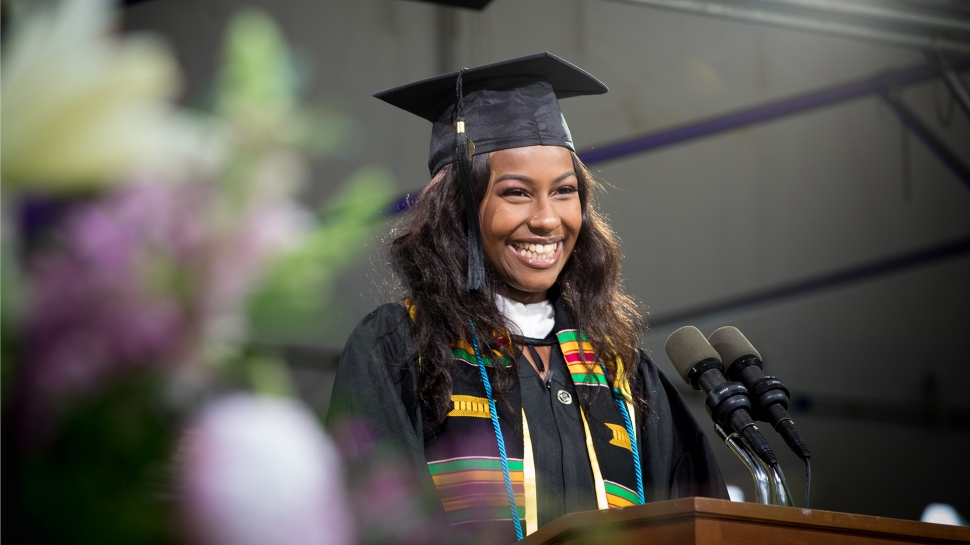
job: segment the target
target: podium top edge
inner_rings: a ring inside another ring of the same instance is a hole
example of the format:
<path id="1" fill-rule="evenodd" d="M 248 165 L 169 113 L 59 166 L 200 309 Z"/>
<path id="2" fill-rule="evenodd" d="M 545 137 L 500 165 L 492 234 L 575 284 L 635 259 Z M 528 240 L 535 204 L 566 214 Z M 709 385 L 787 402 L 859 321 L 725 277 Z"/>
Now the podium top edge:
<path id="1" fill-rule="evenodd" d="M 927 543 L 970 542 L 970 527 L 952 526 L 885 517 L 792 507 L 775 506 L 700 497 L 691 497 L 615 509 L 574 513 L 559 518 L 518 543 L 522 545 L 535 545 L 565 542 L 583 537 L 657 526 L 727 522 L 731 521 L 781 530 L 785 528 L 850 534 L 888 540 L 916 540 Z"/>

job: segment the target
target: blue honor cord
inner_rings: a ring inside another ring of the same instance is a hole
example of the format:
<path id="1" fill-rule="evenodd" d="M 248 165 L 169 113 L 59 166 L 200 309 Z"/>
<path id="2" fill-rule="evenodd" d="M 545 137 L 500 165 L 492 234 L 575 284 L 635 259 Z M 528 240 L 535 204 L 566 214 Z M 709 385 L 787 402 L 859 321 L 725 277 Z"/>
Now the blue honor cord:
<path id="1" fill-rule="evenodd" d="M 642 475 L 642 468 L 638 450 L 637 437 L 622 394 L 615 385 L 612 388 L 614 399 L 623 418 L 626 430 L 631 443 L 631 449 L 633 457 L 634 469 L 636 477 L 637 493 L 640 505 L 645 503 Z M 601 368 L 605 378 L 607 376 L 605 366 L 600 362 Z"/>
<path id="2" fill-rule="evenodd" d="M 500 456 L 504 479 L 512 517 L 516 532 L 517 540 L 522 540 L 524 536 L 513 489 L 511 482 L 507 456 L 502 432 L 499 424 L 496 407 L 491 386 L 487 374 L 484 362 L 479 350 L 478 340 L 473 322 L 469 320 L 469 325 L 471 329 L 473 348 L 489 404 L 491 419 L 496 437 L 497 444 Z"/>

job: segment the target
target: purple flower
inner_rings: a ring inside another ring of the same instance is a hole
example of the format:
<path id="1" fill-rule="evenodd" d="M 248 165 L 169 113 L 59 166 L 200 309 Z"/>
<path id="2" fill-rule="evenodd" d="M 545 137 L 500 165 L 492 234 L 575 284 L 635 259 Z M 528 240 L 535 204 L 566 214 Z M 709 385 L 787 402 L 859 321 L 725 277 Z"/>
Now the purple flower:
<path id="1" fill-rule="evenodd" d="M 245 303 L 260 278 L 268 261 L 301 235 L 303 216 L 296 206 L 283 198 L 236 207 L 216 186 L 204 184 L 169 185 L 137 183 L 95 200 L 80 202 L 64 214 L 53 227 L 54 242 L 32 252 L 25 260 L 30 287 L 24 330 L 24 363 L 19 392 L 24 396 L 31 425 L 43 425 L 75 401 L 94 394 L 117 377 L 147 369 L 175 371 L 187 364 L 216 363 L 246 339 Z"/>
<path id="2" fill-rule="evenodd" d="M 24 392 L 35 409 L 44 411 L 93 392 L 108 379 L 128 370 L 171 364 L 182 359 L 190 341 L 192 315 L 181 290 L 186 262 L 203 247 L 189 199 L 182 198 L 173 188 L 140 184 L 98 201 L 81 203 L 62 220 L 56 241 L 27 257 L 27 268 L 31 286 L 25 326 Z"/>

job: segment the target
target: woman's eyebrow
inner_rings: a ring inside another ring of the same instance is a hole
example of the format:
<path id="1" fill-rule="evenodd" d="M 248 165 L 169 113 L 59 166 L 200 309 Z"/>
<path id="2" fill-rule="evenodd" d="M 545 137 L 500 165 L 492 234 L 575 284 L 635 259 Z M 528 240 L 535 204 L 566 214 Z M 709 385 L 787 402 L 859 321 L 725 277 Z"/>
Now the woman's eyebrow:
<path id="1" fill-rule="evenodd" d="M 500 176 L 495 180 L 495 184 L 507 180 L 517 180 L 531 185 L 535 185 L 535 180 L 527 176 L 519 174 L 513 173 L 508 173 Z"/>
<path id="2" fill-rule="evenodd" d="M 576 171 L 571 170 L 562 174 L 555 179 L 553 181 L 554 184 L 564 180 L 565 179 L 571 176 L 578 177 L 575 172 Z"/>
<path id="3" fill-rule="evenodd" d="M 507 180 L 517 180 L 531 185 L 535 185 L 535 180 L 530 177 L 520 174 L 512 173 L 508 173 L 500 176 L 496 179 L 494 183 L 498 183 Z M 557 183 L 571 176 L 576 176 L 575 171 L 568 171 L 555 178 L 552 182 L 553 184 Z"/>

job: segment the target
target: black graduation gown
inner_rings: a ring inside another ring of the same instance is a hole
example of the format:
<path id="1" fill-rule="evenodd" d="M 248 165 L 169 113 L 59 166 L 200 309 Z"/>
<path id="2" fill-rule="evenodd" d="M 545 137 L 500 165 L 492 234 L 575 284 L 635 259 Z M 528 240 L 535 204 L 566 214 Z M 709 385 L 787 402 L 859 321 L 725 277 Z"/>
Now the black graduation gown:
<path id="1" fill-rule="evenodd" d="M 385 304 L 364 318 L 348 339 L 338 366 L 328 418 L 329 426 L 348 416 L 363 419 L 378 438 L 398 451 L 415 469 L 415 478 L 427 498 L 437 494 L 427 466 L 426 442 L 432 439 L 425 422 L 422 408 L 416 397 L 417 362 L 404 359 L 409 354 L 412 323 L 404 307 L 398 304 Z M 649 502 L 692 496 L 727 498 L 727 491 L 707 439 L 676 389 L 646 354 L 641 353 L 634 391 L 648 402 L 649 412 L 637 421 L 645 500 Z M 538 498 L 562 498 L 561 502 L 539 504 L 539 526 L 571 510 L 597 509 L 581 422 L 568 416 L 577 406 L 566 407 L 554 401 L 560 389 L 576 395 L 558 347 L 554 345 L 553 356 L 548 364 L 554 372 L 545 394 L 536 385 L 539 378 L 523 357 L 519 362 L 519 373 L 525 410 L 541 429 L 531 435 L 536 461 Z M 447 526 L 443 508 L 438 501 L 431 518 Z M 514 532 L 509 522 L 510 536 L 496 537 L 496 543 L 514 541 Z M 344 451 L 361 452 L 361 445 L 351 445 Z M 561 321 L 561 309 L 557 309 L 557 322 Z"/>

